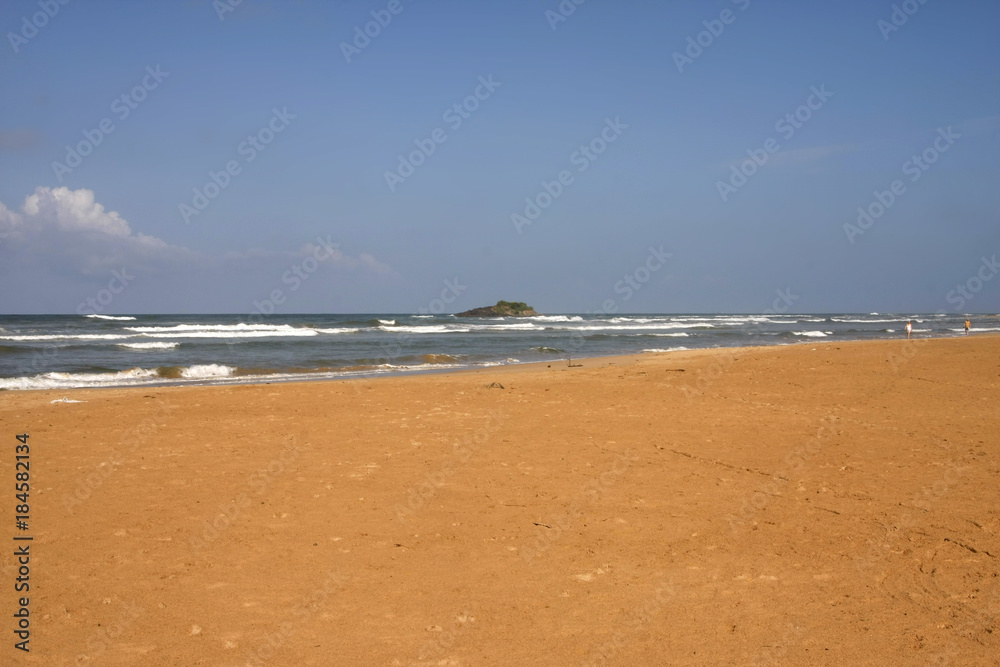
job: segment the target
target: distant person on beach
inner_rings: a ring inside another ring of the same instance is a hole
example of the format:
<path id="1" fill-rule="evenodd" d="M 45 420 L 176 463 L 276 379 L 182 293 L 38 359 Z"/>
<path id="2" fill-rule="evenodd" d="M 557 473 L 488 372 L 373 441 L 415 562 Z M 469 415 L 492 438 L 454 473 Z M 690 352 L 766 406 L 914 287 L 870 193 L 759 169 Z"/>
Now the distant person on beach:
<path id="1" fill-rule="evenodd" d="M 909 339 L 910 339 L 912 331 L 912 325 L 911 321 L 907 321 L 905 328 L 908 340 Z"/>
<path id="2" fill-rule="evenodd" d="M 964 325 L 965 331 L 965 335 L 969 335 L 969 334 L 971 327 L 971 323 L 970 319 L 966 318 Z"/>

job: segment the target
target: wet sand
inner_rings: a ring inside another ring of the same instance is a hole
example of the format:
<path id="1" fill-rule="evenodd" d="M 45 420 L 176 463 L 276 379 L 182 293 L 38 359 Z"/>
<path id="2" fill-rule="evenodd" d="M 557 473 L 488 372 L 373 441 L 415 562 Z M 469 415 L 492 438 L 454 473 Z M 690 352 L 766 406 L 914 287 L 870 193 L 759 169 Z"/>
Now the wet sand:
<path id="1" fill-rule="evenodd" d="M 3 609 L 1 663 L 51 665 L 539 665 L 996 664 L 1000 649 L 1000 337 L 977 336 L 943 340 L 864 342 L 667 353 L 373 380 L 235 386 L 0 392 L 2 515 L 8 548 L 0 566 Z M 15 597 L 14 535 L 30 535 L 30 654 L 15 650 Z M 30 433 L 30 530 L 14 529 L 14 435 Z M 82 403 L 50 403 L 64 396 Z"/>

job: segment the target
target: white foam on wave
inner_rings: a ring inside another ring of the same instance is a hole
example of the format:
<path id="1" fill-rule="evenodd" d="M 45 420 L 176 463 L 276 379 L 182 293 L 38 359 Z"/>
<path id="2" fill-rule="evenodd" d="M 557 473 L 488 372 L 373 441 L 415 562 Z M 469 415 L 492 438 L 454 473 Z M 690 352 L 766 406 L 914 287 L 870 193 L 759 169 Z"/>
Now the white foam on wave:
<path id="1" fill-rule="evenodd" d="M 673 347 L 664 349 L 660 348 L 655 348 L 643 349 L 642 352 L 647 353 L 661 353 L 677 351 L 681 351 L 688 350 L 689 348 L 682 346 Z"/>
<path id="2" fill-rule="evenodd" d="M 67 340 L 120 340 L 130 338 L 133 336 L 117 334 L 81 334 L 77 335 L 61 334 L 52 334 L 50 335 L 22 335 L 0 336 L 0 340 L 23 341 Z"/>
<path id="3" fill-rule="evenodd" d="M 157 368 L 146 369 L 138 367 L 117 372 L 95 373 L 77 373 L 51 372 L 28 377 L 0 378 L 0 389 L 15 390 L 56 389 L 140 385 L 155 382 L 167 382 L 172 381 L 160 375 Z M 237 368 L 218 364 L 206 364 L 187 367 L 180 370 L 180 377 L 185 380 L 210 380 L 232 377 Z"/>
<path id="4" fill-rule="evenodd" d="M 236 369 L 234 367 L 217 364 L 207 364 L 203 365 L 195 365 L 181 369 L 181 377 L 188 379 L 204 379 L 231 376 Z"/>
<path id="5" fill-rule="evenodd" d="M 745 317 L 712 317 L 710 321 L 730 325 L 757 324 L 768 323 L 781 323 L 781 321 L 772 319 L 766 316 L 749 316 Z"/>
<path id="6" fill-rule="evenodd" d="M 361 328 L 352 328 L 349 327 L 345 328 L 318 328 L 314 330 L 318 332 L 324 334 L 333 334 L 354 333 L 359 332 Z"/>
<path id="7" fill-rule="evenodd" d="M 614 317 L 607 321 L 614 324 L 631 323 L 640 324 L 657 322 L 658 323 L 671 321 L 671 318 L 666 317 L 656 318 L 630 317 Z"/>
<path id="8" fill-rule="evenodd" d="M 540 315 L 538 316 L 532 316 L 525 318 L 537 321 L 548 322 L 568 322 L 583 321 L 582 316 L 572 316 L 556 315 L 552 316 Z"/>
<path id="9" fill-rule="evenodd" d="M 400 365 L 390 364 L 381 364 L 376 367 L 374 372 L 405 371 L 436 370 L 455 368 L 459 368 L 463 365 L 456 363 L 422 364 Z M 351 372 L 341 372 L 336 375 L 343 375 Z M 362 371 L 363 373 L 372 371 Z"/>
<path id="10" fill-rule="evenodd" d="M 390 328 L 378 327 L 383 331 L 398 333 L 433 334 L 434 333 L 465 333 L 471 331 L 471 329 L 452 325 L 427 325 L 423 326 L 394 326 Z"/>
<path id="11" fill-rule="evenodd" d="M 509 364 L 516 364 L 521 363 L 519 359 L 509 357 L 502 361 L 491 361 L 477 362 L 475 365 L 478 367 L 492 367 L 501 366 Z"/>
<path id="12" fill-rule="evenodd" d="M 234 325 L 196 324 L 181 324 L 170 326 L 147 326 L 125 327 L 126 330 L 141 333 L 165 333 L 188 332 L 241 332 L 254 331 L 283 333 L 290 332 L 313 331 L 312 329 L 292 326 L 287 324 L 275 325 L 238 323 Z"/>
<path id="13" fill-rule="evenodd" d="M 134 332 L 144 337 L 161 338 L 248 338 L 271 337 L 299 337 L 319 335 L 319 330 L 307 327 L 295 327 L 286 324 L 280 325 L 246 324 L 241 323 L 236 325 L 207 325 L 201 324 L 189 325 L 124 327 L 128 331 Z"/>
<path id="14" fill-rule="evenodd" d="M 773 320 L 771 316 L 763 315 L 749 315 L 745 316 L 725 315 L 702 315 L 700 316 L 671 316 L 669 319 L 676 322 L 708 322 L 717 324 L 732 325 L 737 325 L 761 323 L 780 323 L 780 321 Z"/>
<path id="15" fill-rule="evenodd" d="M 802 331 L 800 332 L 792 332 L 795 336 L 814 337 L 825 337 L 833 332 L 813 331 Z"/>
<path id="16" fill-rule="evenodd" d="M 148 338 L 166 338 L 170 339 L 199 338 L 269 338 L 292 337 L 308 337 L 320 335 L 316 329 L 297 329 L 293 332 L 255 331 L 233 332 L 215 332 L 211 331 L 197 332 L 162 333 L 144 333 L 138 335 Z"/>
<path id="17" fill-rule="evenodd" d="M 523 330 L 544 330 L 546 327 L 536 324 L 528 322 L 528 323 L 493 324 L 485 325 L 471 325 L 472 330 L 483 331 Z"/>
<path id="18" fill-rule="evenodd" d="M 52 372 L 29 377 L 0 378 L 0 389 L 20 390 L 41 389 L 70 388 L 135 384 L 145 380 L 159 377 L 158 371 L 154 369 L 133 368 L 128 370 L 108 373 L 74 373 Z"/>
<path id="19" fill-rule="evenodd" d="M 575 327 L 567 327 L 567 329 L 575 330 L 596 331 L 639 331 L 673 329 L 712 329 L 717 328 L 715 325 L 707 322 L 690 323 L 668 322 L 660 322 L 662 323 L 639 324 L 632 326 L 628 326 L 619 324 L 609 325 L 587 325 Z"/>
<path id="20" fill-rule="evenodd" d="M 396 325 L 396 320 L 392 319 L 393 320 L 387 320 L 379 319 L 378 322 L 382 325 L 390 326 L 395 325 Z"/>
<path id="21" fill-rule="evenodd" d="M 89 314 L 84 317 L 95 319 L 100 319 L 118 321 L 133 321 L 137 318 L 130 316 L 113 316 L 97 314 Z"/>
<path id="22" fill-rule="evenodd" d="M 129 349 L 138 350 L 157 350 L 172 349 L 178 347 L 181 343 L 173 342 L 152 342 L 148 343 L 118 343 L 117 346 Z"/>
<path id="23" fill-rule="evenodd" d="M 902 319 L 861 319 L 839 318 L 835 317 L 831 318 L 833 322 L 842 323 L 885 323 L 900 322 Z"/>
<path id="24" fill-rule="evenodd" d="M 674 332 L 670 333 L 655 333 L 649 334 L 650 336 L 661 337 L 688 337 L 690 334 L 683 332 Z"/>

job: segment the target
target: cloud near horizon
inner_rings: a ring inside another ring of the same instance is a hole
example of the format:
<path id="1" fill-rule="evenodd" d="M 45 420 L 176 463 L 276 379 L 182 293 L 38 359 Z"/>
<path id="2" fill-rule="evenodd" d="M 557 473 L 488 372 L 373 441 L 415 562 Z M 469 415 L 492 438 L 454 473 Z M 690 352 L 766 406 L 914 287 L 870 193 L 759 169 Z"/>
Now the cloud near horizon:
<path id="1" fill-rule="evenodd" d="M 228 252 L 218 257 L 168 243 L 157 237 L 134 231 L 128 222 L 115 211 L 108 210 L 96 200 L 93 190 L 38 186 L 33 194 L 26 197 L 19 212 L 12 210 L 0 201 L 0 254 L 15 253 L 17 257 L 58 273 L 85 276 L 97 276 L 125 266 L 134 271 L 149 273 L 233 268 L 268 263 L 278 259 L 294 261 L 314 254 L 319 246 L 310 241 L 296 251 L 281 251 L 254 249 Z M 332 250 L 322 264 L 350 271 L 361 269 L 381 274 L 392 273 L 392 269 L 367 252 L 353 258 L 337 248 Z"/>

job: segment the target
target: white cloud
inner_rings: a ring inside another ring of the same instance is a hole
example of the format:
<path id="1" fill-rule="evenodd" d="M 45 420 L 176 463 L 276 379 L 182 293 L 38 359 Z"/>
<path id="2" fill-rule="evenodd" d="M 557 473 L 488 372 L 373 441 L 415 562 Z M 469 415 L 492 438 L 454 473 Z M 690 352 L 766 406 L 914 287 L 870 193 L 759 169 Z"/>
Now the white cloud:
<path id="1" fill-rule="evenodd" d="M 26 198 L 22 208 L 26 216 L 41 224 L 54 224 L 65 231 L 81 231 L 88 230 L 126 237 L 131 235 L 131 230 L 128 224 L 117 212 L 105 210 L 101 204 L 94 202 L 94 191 L 83 189 L 72 191 L 65 187 L 54 188 L 38 187 L 34 193 Z"/>
<path id="2" fill-rule="evenodd" d="M 20 211 L 11 211 L 0 201 L 0 250 L 13 251 L 17 257 L 32 265 L 63 274 L 92 276 L 127 267 L 132 271 L 158 273 L 212 268 L 237 271 L 267 270 L 276 261 L 284 262 L 311 255 L 316 246 L 309 242 L 298 252 L 253 249 L 212 256 L 168 243 L 160 238 L 134 231 L 126 220 L 117 212 L 108 210 L 95 199 L 94 192 L 86 189 L 72 190 L 65 187 L 52 188 L 39 186 L 22 204 Z M 360 268 L 377 273 L 391 272 L 390 268 L 365 252 L 359 258 L 348 256 L 338 249 L 333 251 L 330 265 L 349 270 Z"/>
<path id="3" fill-rule="evenodd" d="M 20 212 L 11 211 L 0 202 L 0 233 L 6 232 L 5 245 L 23 259 L 51 267 L 63 273 L 98 274 L 127 265 L 136 269 L 156 270 L 179 264 L 189 264 L 201 260 L 197 253 L 182 247 L 171 245 L 156 237 L 132 231 L 127 221 L 114 211 L 108 211 L 94 199 L 93 191 L 82 189 L 73 191 L 65 187 L 54 188 L 38 187 L 23 203 Z"/>

